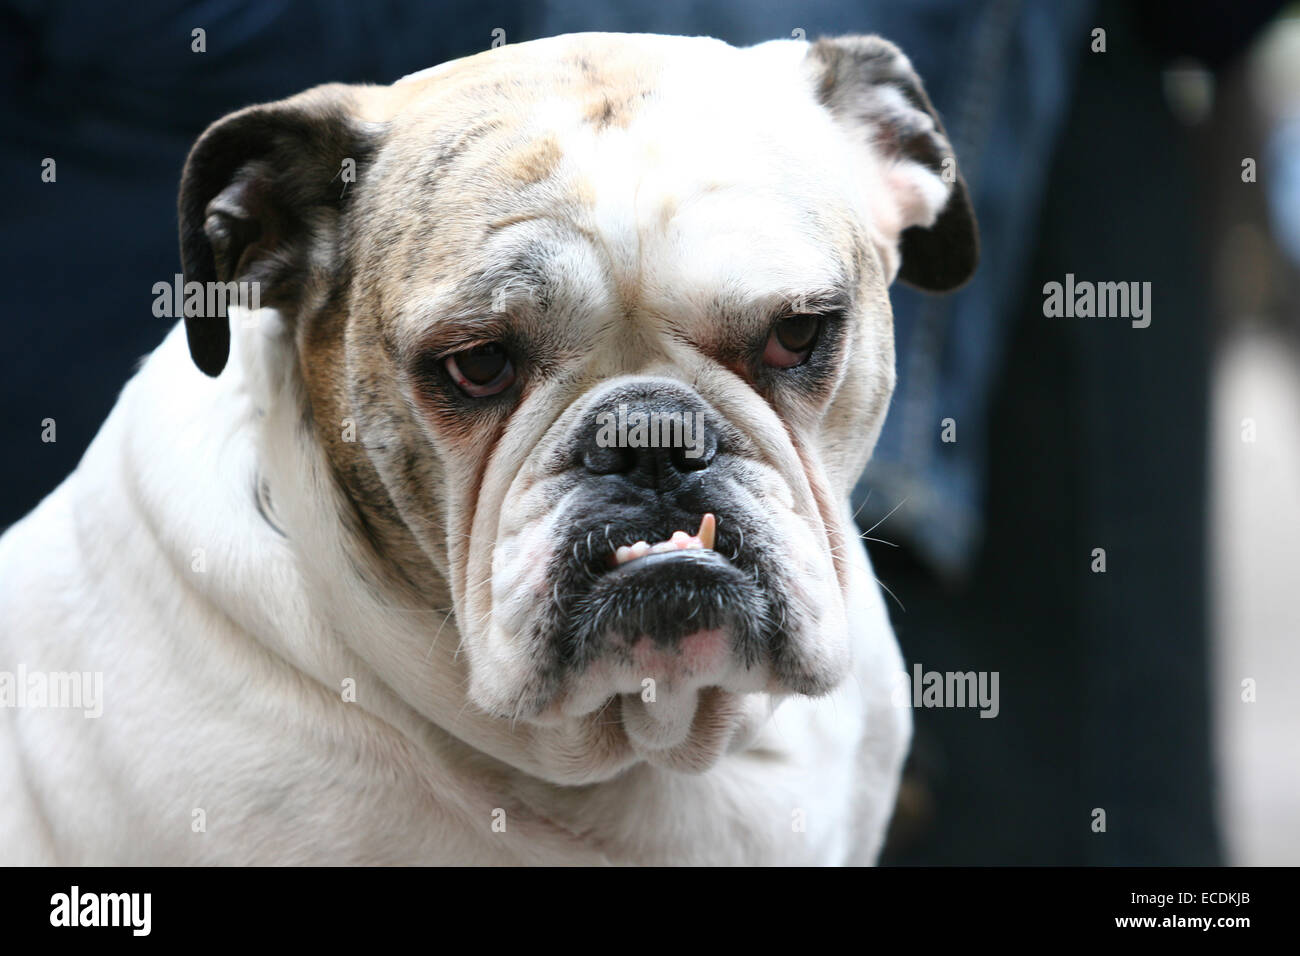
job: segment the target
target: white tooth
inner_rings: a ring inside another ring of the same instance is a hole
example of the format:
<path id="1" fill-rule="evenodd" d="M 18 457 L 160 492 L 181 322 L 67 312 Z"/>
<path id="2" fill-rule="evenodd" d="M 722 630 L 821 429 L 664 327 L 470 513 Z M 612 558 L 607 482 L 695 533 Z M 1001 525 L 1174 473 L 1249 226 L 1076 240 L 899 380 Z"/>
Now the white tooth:
<path id="1" fill-rule="evenodd" d="M 674 548 L 678 549 L 687 547 L 691 540 L 692 536 L 682 531 L 675 531 L 668 542 Z"/>
<path id="2" fill-rule="evenodd" d="M 706 513 L 703 517 L 697 536 L 701 542 L 703 548 L 712 549 L 715 541 L 716 523 L 716 517 L 711 513 Z"/>
<path id="3" fill-rule="evenodd" d="M 615 552 L 615 560 L 618 565 L 623 564 L 632 559 L 631 548 L 627 546 L 619 546 Z"/>
<path id="4" fill-rule="evenodd" d="M 658 554 L 659 553 L 665 553 L 676 549 L 676 545 L 670 541 L 658 542 L 650 548 L 650 553 Z"/>
<path id="5" fill-rule="evenodd" d="M 645 556 L 650 550 L 650 545 L 644 541 L 639 541 L 630 546 L 631 557 L 638 558 Z"/>

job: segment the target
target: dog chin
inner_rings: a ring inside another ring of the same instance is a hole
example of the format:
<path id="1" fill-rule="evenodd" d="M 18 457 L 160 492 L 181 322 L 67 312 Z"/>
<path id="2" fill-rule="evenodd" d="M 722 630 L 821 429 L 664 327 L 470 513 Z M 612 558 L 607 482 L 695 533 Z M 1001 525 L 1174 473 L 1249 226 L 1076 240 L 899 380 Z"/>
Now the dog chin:
<path id="1" fill-rule="evenodd" d="M 716 686 L 661 695 L 653 702 L 647 702 L 641 695 L 627 694 L 619 698 L 621 724 L 633 751 L 650 764 L 682 772 L 705 772 L 726 754 L 747 745 L 770 712 L 773 703 L 766 695 L 734 693 Z"/>
<path id="2" fill-rule="evenodd" d="M 668 716 L 670 711 L 682 711 L 702 691 L 712 687 L 733 694 L 755 693 L 766 689 L 770 678 L 765 666 L 747 663 L 735 652 L 733 632 L 722 628 L 698 629 L 667 646 L 646 634 L 630 640 L 613 634 L 607 640 L 608 651 L 587 665 L 581 675 L 575 675 L 542 713 L 563 719 L 583 716 L 607 707 L 614 698 L 633 698 L 653 715 L 662 716 L 665 727 L 681 719 Z"/>
<path id="3" fill-rule="evenodd" d="M 565 695 L 535 719 L 541 724 L 584 725 L 595 722 L 613 731 L 634 758 L 662 768 L 691 773 L 705 772 L 726 754 L 746 745 L 769 714 L 777 699 L 762 693 L 737 691 L 714 684 L 698 685 L 688 682 L 655 685 L 653 689 L 612 694 L 591 690 L 585 694 Z"/>
<path id="4" fill-rule="evenodd" d="M 735 634 L 728 628 L 702 628 L 665 643 L 645 633 L 630 640 L 616 633 L 604 636 L 605 653 L 589 663 L 580 675 L 574 675 L 534 720 L 545 725 L 593 721 L 619 727 L 628 747 L 638 758 L 652 764 L 685 772 L 702 772 L 749 735 L 744 730 L 766 712 L 767 667 L 745 663 L 736 648 Z"/>

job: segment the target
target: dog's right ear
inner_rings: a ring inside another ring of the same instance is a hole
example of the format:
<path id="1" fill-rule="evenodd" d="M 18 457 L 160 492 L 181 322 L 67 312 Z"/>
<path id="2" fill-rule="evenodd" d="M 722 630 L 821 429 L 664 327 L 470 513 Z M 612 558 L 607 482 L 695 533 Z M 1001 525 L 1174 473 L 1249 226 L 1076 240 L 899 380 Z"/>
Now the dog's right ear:
<path id="1" fill-rule="evenodd" d="M 355 88 L 336 84 L 318 87 L 284 101 L 246 108 L 220 119 L 203 133 L 189 154 L 182 176 L 178 214 L 182 266 L 186 283 L 256 283 L 260 304 L 293 313 L 314 273 L 329 268 L 336 245 L 338 220 L 356 187 L 348 187 L 375 149 L 376 128 L 355 118 Z M 215 377 L 227 363 L 231 335 L 222 296 L 211 297 L 223 304 L 216 315 L 184 315 L 190 354 L 201 371 Z"/>

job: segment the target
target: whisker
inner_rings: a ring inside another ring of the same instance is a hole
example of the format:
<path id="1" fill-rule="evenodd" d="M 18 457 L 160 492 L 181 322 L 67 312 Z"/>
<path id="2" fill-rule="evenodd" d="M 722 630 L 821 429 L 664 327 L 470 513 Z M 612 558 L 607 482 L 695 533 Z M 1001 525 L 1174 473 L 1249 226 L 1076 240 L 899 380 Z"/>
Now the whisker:
<path id="1" fill-rule="evenodd" d="M 426 654 L 425 661 L 426 665 L 430 660 L 435 646 L 447 622 L 453 615 L 449 610 L 443 619 L 442 623 L 431 642 L 428 652 Z"/>
<path id="2" fill-rule="evenodd" d="M 890 588 L 886 585 L 879 578 L 875 578 L 880 587 L 884 589 L 898 604 L 901 610 L 906 614 L 906 610 L 902 603 Z"/>
<path id="3" fill-rule="evenodd" d="M 877 528 L 902 507 L 910 498 L 910 496 L 906 497 L 888 513 L 878 521 L 870 528 L 866 530 L 865 534 L 869 534 Z"/>

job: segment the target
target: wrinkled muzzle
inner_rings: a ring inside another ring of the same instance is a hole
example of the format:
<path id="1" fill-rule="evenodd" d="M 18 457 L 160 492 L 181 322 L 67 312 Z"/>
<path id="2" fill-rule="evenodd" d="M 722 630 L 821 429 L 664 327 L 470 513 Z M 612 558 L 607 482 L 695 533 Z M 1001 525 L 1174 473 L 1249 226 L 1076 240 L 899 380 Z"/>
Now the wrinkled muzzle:
<path id="1" fill-rule="evenodd" d="M 620 711 L 667 736 L 689 734 L 703 694 L 825 693 L 839 680 L 845 663 L 842 606 L 821 518 L 785 476 L 760 459 L 742 427 L 727 421 L 691 387 L 669 379 L 623 378 L 598 387 L 569 410 L 517 509 L 503 508 L 503 528 L 493 563 L 493 632 L 514 662 L 527 661 L 527 676 L 496 699 L 500 713 L 537 720 L 563 719 L 593 713 L 621 697 Z"/>

